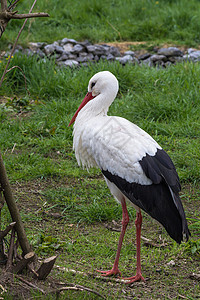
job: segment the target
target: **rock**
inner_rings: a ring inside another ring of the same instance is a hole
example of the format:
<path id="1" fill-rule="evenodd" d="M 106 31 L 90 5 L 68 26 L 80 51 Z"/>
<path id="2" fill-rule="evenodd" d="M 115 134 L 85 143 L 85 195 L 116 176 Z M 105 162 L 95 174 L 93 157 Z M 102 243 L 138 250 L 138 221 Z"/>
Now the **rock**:
<path id="1" fill-rule="evenodd" d="M 33 51 L 35 51 L 40 48 L 38 44 L 40 43 L 29 42 L 31 43 L 28 43 L 29 48 Z"/>
<path id="2" fill-rule="evenodd" d="M 141 55 L 138 57 L 138 60 L 144 60 L 148 59 L 151 55 L 150 53 L 146 53 Z"/>
<path id="3" fill-rule="evenodd" d="M 104 46 L 100 45 L 90 45 L 86 47 L 88 52 L 91 53 L 93 53 L 95 55 L 105 55 L 107 51 L 107 50 Z"/>
<path id="4" fill-rule="evenodd" d="M 173 63 L 180 62 L 184 60 L 182 56 L 171 56 L 173 57 L 169 57 L 168 60 Z"/>
<path id="5" fill-rule="evenodd" d="M 45 53 L 40 49 L 38 49 L 33 53 L 39 56 L 40 58 L 44 58 L 45 57 Z"/>
<path id="6" fill-rule="evenodd" d="M 63 45 L 64 52 L 65 51 L 69 52 L 72 51 L 73 47 L 73 44 L 69 43 L 67 43 Z"/>
<path id="7" fill-rule="evenodd" d="M 150 67 L 153 67 L 154 65 L 151 59 L 151 57 L 148 58 L 143 60 L 142 59 L 141 64 L 142 64 L 146 65 Z"/>
<path id="8" fill-rule="evenodd" d="M 135 56 L 135 52 L 130 50 L 125 52 L 124 51 L 124 55 L 128 55 Z"/>
<path id="9" fill-rule="evenodd" d="M 86 40 L 82 42 L 79 42 L 79 44 L 85 47 L 91 45 L 91 43 L 87 40 Z"/>
<path id="10" fill-rule="evenodd" d="M 78 54 L 84 51 L 85 48 L 81 45 L 80 44 L 76 44 L 76 46 L 75 44 L 71 51 L 72 53 L 77 54 Z"/>
<path id="11" fill-rule="evenodd" d="M 166 62 L 167 61 L 167 57 L 165 55 L 161 55 L 155 54 L 151 56 L 150 55 L 150 60 L 155 63 L 156 62 L 161 61 Z"/>
<path id="12" fill-rule="evenodd" d="M 167 67 L 178 62 L 186 61 L 195 62 L 200 61 L 200 50 L 189 48 L 185 54 L 180 50 L 176 47 L 161 48 L 161 50 L 157 47 L 152 50 L 152 54 L 147 53 L 137 56 L 137 52 L 129 50 L 123 53 L 123 56 L 117 47 L 112 46 L 105 44 L 92 44 L 87 40 L 80 42 L 73 39 L 64 38 L 64 39 L 56 41 L 48 45 L 43 42 L 39 42 L 29 43 L 29 47 L 27 49 L 23 49 L 22 46 L 18 45 L 14 53 L 15 54 L 19 52 L 24 54 L 28 56 L 36 55 L 44 61 L 47 61 L 49 57 L 53 56 L 56 61 L 58 65 L 69 66 L 77 66 L 80 64 L 84 66 L 88 65 L 88 62 L 97 63 L 100 59 L 108 61 L 119 61 L 123 65 L 128 63 L 135 64 L 144 64 L 150 67 Z M 10 54 L 10 50 L 9 52 L 5 52 L 4 57 L 9 56 Z M 12 46 L 10 43 L 9 47 L 11 50 Z"/>
<path id="13" fill-rule="evenodd" d="M 63 47 L 62 47 L 58 45 L 56 45 L 55 48 L 55 52 L 59 54 L 62 54 L 64 50 Z"/>
<path id="14" fill-rule="evenodd" d="M 115 56 L 113 54 L 109 53 L 106 58 L 108 61 L 114 61 L 115 60 Z"/>
<path id="15" fill-rule="evenodd" d="M 79 65 L 79 63 L 75 60 L 67 60 L 65 61 L 61 61 L 57 64 L 59 65 L 69 67 L 74 67 Z"/>
<path id="16" fill-rule="evenodd" d="M 72 44 L 73 45 L 77 44 L 77 41 L 73 39 L 64 38 L 62 39 L 60 44 L 63 45 L 64 45 L 68 43 Z"/>
<path id="17" fill-rule="evenodd" d="M 190 48 L 187 50 L 188 54 L 192 54 L 191 53 L 196 51 L 196 49 Z"/>
<path id="18" fill-rule="evenodd" d="M 51 56 L 55 51 L 56 46 L 53 44 L 48 44 L 50 45 L 46 45 L 44 48 L 44 52 L 47 56 Z"/>
<path id="19" fill-rule="evenodd" d="M 115 59 L 120 62 L 120 63 L 124 65 L 125 64 L 129 62 L 133 61 L 133 57 L 130 55 L 126 55 L 122 57 L 116 57 Z"/>
<path id="20" fill-rule="evenodd" d="M 188 56 L 189 60 L 193 61 L 194 62 L 200 61 L 200 50 L 198 50 L 190 52 L 190 54 Z"/>
<path id="21" fill-rule="evenodd" d="M 177 48 L 175 47 L 171 47 L 167 48 L 162 48 L 158 50 L 157 54 L 160 55 L 164 55 L 168 57 L 171 56 L 183 56 L 183 52 Z"/>
<path id="22" fill-rule="evenodd" d="M 121 56 L 119 49 L 113 46 L 112 46 L 110 47 L 109 48 L 109 54 L 111 54 L 115 57 L 117 57 Z"/>
<path id="23" fill-rule="evenodd" d="M 65 53 L 64 53 L 57 59 L 58 63 L 60 61 L 65 61 L 69 58 L 69 54 Z"/>

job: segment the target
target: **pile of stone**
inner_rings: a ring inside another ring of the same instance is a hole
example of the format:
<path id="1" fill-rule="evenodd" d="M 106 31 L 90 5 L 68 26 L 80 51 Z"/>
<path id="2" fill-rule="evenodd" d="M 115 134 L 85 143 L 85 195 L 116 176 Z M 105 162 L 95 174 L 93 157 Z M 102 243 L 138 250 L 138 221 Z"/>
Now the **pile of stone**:
<path id="1" fill-rule="evenodd" d="M 119 49 L 113 46 L 110 46 L 106 44 L 91 44 L 89 41 L 79 42 L 73 39 L 64 38 L 51 44 L 41 43 L 42 42 L 34 43 L 29 43 L 29 48 L 23 49 L 20 45 L 14 52 L 21 52 L 27 55 L 37 55 L 44 60 L 48 58 L 53 57 L 56 59 L 56 63 L 60 66 L 71 67 L 82 65 L 84 66 L 88 64 L 88 62 L 97 62 L 100 60 L 117 61 L 124 65 L 128 63 L 135 64 L 144 64 L 154 68 L 156 66 L 161 67 L 166 67 L 172 64 L 176 64 L 177 62 L 188 61 L 195 62 L 200 61 L 200 50 L 196 50 L 191 48 L 184 52 L 179 49 L 175 47 L 171 47 L 158 49 L 154 49 L 153 53 L 146 53 L 141 55 L 136 52 L 132 51 L 127 51 L 123 53 L 120 53 Z"/>

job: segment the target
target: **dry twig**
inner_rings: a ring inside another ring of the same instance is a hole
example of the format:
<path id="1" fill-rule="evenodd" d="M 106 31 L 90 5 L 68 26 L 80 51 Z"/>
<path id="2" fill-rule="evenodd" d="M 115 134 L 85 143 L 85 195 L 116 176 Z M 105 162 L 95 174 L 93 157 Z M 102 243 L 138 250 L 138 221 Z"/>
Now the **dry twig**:
<path id="1" fill-rule="evenodd" d="M 1 37 L 6 28 L 6 27 L 8 23 L 11 19 L 24 19 L 38 17 L 49 17 L 49 14 L 45 13 L 31 13 L 31 11 L 30 10 L 28 14 L 17 14 L 17 11 L 13 12 L 12 11 L 12 10 L 16 5 L 19 1 L 20 0 L 17 0 L 12 4 L 8 7 L 7 6 L 7 0 L 0 0 L 1 4 L 0 17 L 0 37 Z"/>
<path id="2" fill-rule="evenodd" d="M 8 67 L 10 63 L 12 55 L 13 55 L 15 49 L 20 36 L 28 20 L 27 16 L 26 14 L 26 18 L 18 34 L 15 42 L 11 51 L 11 53 L 8 60 L 4 71 L 0 81 L 0 88 L 2 84 L 6 74 L 9 72 Z M 1 0 L 2 10 L 2 11 L 6 11 L 7 9 L 7 0 Z M 38 0 L 34 0 L 34 2 L 29 12 L 30 15 L 32 11 L 37 1 Z M 1 18 L 1 12 L 0 14 L 0 20 Z M 13 15 L 13 16 L 15 15 L 16 18 L 16 14 Z M 48 13 L 47 16 L 49 16 Z M 10 71 L 12 69 L 11 67 Z M 41 17 L 41 14 L 40 15 Z"/>
<path id="3" fill-rule="evenodd" d="M 46 294 L 46 292 L 42 289 L 34 284 L 30 282 L 29 282 L 20 276 L 19 275 L 15 275 L 15 277 L 27 285 L 33 288 L 34 288 L 39 291 L 43 294 Z"/>
<path id="4" fill-rule="evenodd" d="M 105 297 L 98 292 L 89 288 L 85 287 L 86 286 L 76 285 L 71 285 L 73 286 L 68 286 L 62 287 L 58 289 L 56 289 L 52 291 L 51 292 L 51 293 L 55 293 L 57 294 L 63 291 L 68 290 L 84 291 L 89 291 L 87 292 L 93 293 L 104 299 L 106 299 Z"/>

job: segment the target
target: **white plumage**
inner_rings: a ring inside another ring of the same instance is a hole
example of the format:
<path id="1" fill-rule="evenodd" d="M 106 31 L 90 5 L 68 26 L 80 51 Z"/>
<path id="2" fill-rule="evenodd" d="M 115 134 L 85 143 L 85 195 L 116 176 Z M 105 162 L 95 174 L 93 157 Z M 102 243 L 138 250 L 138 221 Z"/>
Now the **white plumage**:
<path id="1" fill-rule="evenodd" d="M 188 240 L 189 232 L 183 208 L 178 194 L 180 190 L 179 179 L 172 161 L 166 153 L 150 135 L 134 124 L 123 118 L 114 116 L 108 116 L 107 113 L 109 107 L 116 97 L 118 90 L 118 82 L 115 76 L 107 70 L 96 74 L 90 79 L 87 94 L 71 121 L 69 126 L 75 121 L 73 133 L 74 137 L 73 142 L 73 146 L 78 164 L 89 169 L 91 167 L 97 167 L 101 169 L 107 184 L 112 194 L 122 205 L 123 214 L 122 223 L 122 231 L 120 236 L 116 258 L 112 270 L 108 271 L 100 271 L 106 276 L 120 273 L 118 266 L 119 256 L 123 238 L 128 222 L 128 213 L 126 207 L 126 202 L 130 201 L 137 209 L 136 229 L 137 233 L 137 267 L 136 276 L 129 278 L 129 282 L 144 279 L 141 274 L 140 255 L 140 235 L 142 220 L 140 209 L 141 208 L 163 225 L 171 237 L 180 244 L 184 234 Z"/>

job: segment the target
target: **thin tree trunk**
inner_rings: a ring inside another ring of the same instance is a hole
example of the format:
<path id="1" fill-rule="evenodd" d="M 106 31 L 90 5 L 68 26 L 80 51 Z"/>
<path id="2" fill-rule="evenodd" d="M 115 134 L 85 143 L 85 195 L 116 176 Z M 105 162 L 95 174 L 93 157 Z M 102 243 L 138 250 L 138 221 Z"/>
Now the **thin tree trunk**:
<path id="1" fill-rule="evenodd" d="M 6 258 L 4 252 L 4 248 L 3 237 L 2 239 L 0 235 L 0 265 L 3 264 L 5 264 L 6 260 Z M 1 231 L 1 227 L 2 223 L 1 216 L 1 211 L 3 207 L 4 203 L 4 201 L 2 196 L 1 187 L 0 189 L 0 233 Z"/>
<path id="2" fill-rule="evenodd" d="M 0 185 L 2 189 L 4 196 L 6 202 L 12 218 L 13 222 L 16 222 L 15 228 L 17 233 L 18 239 L 24 255 L 30 252 L 31 252 L 31 247 L 28 240 L 25 232 L 23 223 L 20 216 L 18 208 L 15 201 L 14 200 L 11 189 L 8 179 L 6 171 L 1 154 L 0 152 Z"/>

